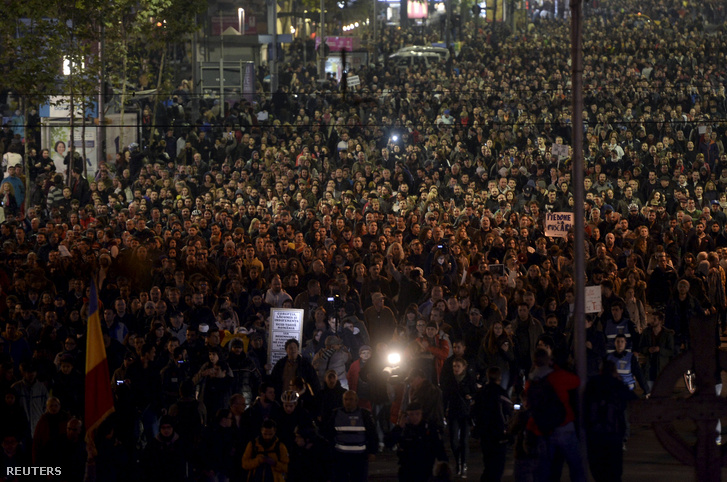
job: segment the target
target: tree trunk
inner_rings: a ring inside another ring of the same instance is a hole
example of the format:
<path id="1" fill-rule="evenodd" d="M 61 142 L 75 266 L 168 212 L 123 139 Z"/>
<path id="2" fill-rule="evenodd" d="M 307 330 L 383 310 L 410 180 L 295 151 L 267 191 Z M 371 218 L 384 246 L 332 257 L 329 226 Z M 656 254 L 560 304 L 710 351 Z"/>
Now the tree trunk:
<path id="1" fill-rule="evenodd" d="M 156 137 L 156 118 L 160 92 L 162 81 L 165 61 L 167 53 L 168 47 L 166 45 L 164 50 L 163 50 L 159 68 L 159 72 L 157 81 L 156 90 L 154 97 L 154 103 L 152 111 L 152 115 L 150 129 L 149 146 L 153 145 Z"/>
<path id="2" fill-rule="evenodd" d="M 30 134 L 28 118 L 28 101 L 26 96 L 22 97 L 23 106 L 22 110 L 24 119 L 24 130 L 25 134 L 24 153 L 25 194 L 24 207 L 21 205 L 22 212 L 25 213 L 30 204 L 30 174 L 31 162 L 29 158 L 29 132 Z"/>
<path id="3" fill-rule="evenodd" d="M 122 89 L 121 94 L 120 117 L 120 127 L 118 151 L 123 153 L 124 139 L 125 111 L 126 91 L 126 87 L 128 71 L 128 47 L 124 41 L 124 55 L 122 63 Z"/>
<path id="4" fill-rule="evenodd" d="M 70 109 L 70 135 L 69 146 L 65 161 L 67 162 L 66 175 L 67 185 L 71 187 L 71 177 L 73 158 L 73 153 L 75 148 L 74 141 L 74 129 L 75 125 L 74 120 L 75 116 L 73 86 L 73 56 L 71 56 L 70 65 L 70 70 L 69 83 L 70 99 L 69 103 Z"/>
<path id="5" fill-rule="evenodd" d="M 84 96 L 82 99 L 82 109 L 83 113 L 82 120 L 81 139 L 82 145 L 82 157 L 83 165 L 84 177 L 88 178 L 86 155 L 86 145 L 85 141 L 86 123 L 86 115 L 85 117 L 86 109 L 86 99 Z"/>

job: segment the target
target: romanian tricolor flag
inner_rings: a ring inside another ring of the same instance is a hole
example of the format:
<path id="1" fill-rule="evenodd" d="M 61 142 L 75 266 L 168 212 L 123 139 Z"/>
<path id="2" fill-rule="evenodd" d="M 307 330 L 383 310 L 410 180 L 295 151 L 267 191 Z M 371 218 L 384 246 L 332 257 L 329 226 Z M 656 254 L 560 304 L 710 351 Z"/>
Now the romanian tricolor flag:
<path id="1" fill-rule="evenodd" d="M 101 327 L 97 289 L 95 280 L 92 279 L 91 284 L 87 326 L 86 347 L 85 384 L 85 414 L 87 434 L 91 435 L 102 421 L 114 410 L 113 397 L 110 384 L 110 379 L 105 348 Z"/>

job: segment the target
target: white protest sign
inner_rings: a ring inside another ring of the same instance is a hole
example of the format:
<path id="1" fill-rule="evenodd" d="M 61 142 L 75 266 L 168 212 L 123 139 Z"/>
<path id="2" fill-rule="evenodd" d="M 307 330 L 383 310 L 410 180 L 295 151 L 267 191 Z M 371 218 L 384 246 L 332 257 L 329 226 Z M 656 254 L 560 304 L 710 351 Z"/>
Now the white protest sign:
<path id="1" fill-rule="evenodd" d="M 569 157 L 569 146 L 564 144 L 553 144 L 551 148 L 551 154 L 559 160 L 565 159 Z"/>
<path id="2" fill-rule="evenodd" d="M 559 237 L 566 238 L 568 232 L 573 226 L 573 213 L 563 212 L 556 212 L 552 213 L 545 213 L 545 235 L 552 237 Z"/>
<path id="3" fill-rule="evenodd" d="M 268 362 L 272 367 L 280 359 L 286 356 L 285 347 L 286 341 L 292 338 L 297 340 L 302 347 L 302 339 L 304 315 L 304 309 L 298 309 L 272 308 L 270 316 Z"/>
<path id="4" fill-rule="evenodd" d="M 595 286 L 589 286 L 585 287 L 585 313 L 597 313 L 601 312 L 602 308 L 602 303 L 601 288 L 600 284 Z"/>
<path id="5" fill-rule="evenodd" d="M 347 78 L 347 86 L 350 87 L 356 87 L 360 86 L 360 77 L 357 75 L 349 75 Z"/>

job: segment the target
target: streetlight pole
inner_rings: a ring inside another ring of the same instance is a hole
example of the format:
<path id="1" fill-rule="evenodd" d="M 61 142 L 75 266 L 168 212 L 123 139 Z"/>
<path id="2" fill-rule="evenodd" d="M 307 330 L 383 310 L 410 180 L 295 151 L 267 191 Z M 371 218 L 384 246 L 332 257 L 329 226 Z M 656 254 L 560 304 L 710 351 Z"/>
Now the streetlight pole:
<path id="1" fill-rule="evenodd" d="M 445 5 L 446 10 L 445 25 L 445 45 L 448 50 L 451 42 L 451 16 L 452 0 L 446 0 Z"/>
<path id="2" fill-rule="evenodd" d="M 325 53 L 326 49 L 325 24 L 325 0 L 320 0 L 320 42 L 318 52 L 319 58 L 318 73 L 320 82 L 325 82 Z"/>
<path id="3" fill-rule="evenodd" d="M 104 53 L 105 45 L 105 29 L 102 21 L 99 30 L 100 28 L 99 49 L 100 72 L 99 85 L 98 108 L 98 137 L 100 152 L 98 153 L 99 167 L 100 169 L 100 161 L 106 161 L 106 140 L 105 117 L 105 57 Z"/>
<path id="4" fill-rule="evenodd" d="M 377 43 L 377 26 L 378 4 L 378 0 L 373 0 L 373 54 L 374 58 L 372 63 L 376 63 L 378 58 Z"/>
<path id="5" fill-rule="evenodd" d="M 574 318 L 575 322 L 575 353 L 577 373 L 581 381 L 578 391 L 578 409 L 580 439 L 584 441 L 584 405 L 585 383 L 587 377 L 586 354 L 585 297 L 585 228 L 584 224 L 585 208 L 583 149 L 583 94 L 582 9 L 582 0 L 571 0 L 571 64 L 572 100 L 572 144 L 573 152 L 572 167 L 573 171 L 575 204 L 574 214 L 575 268 L 574 272 L 575 296 Z M 585 444 L 581 442 L 580 447 L 581 457 L 585 464 L 586 459 Z"/>
<path id="6" fill-rule="evenodd" d="M 222 13 L 220 10 L 219 14 L 220 34 L 220 57 L 219 61 L 220 89 L 220 115 L 223 119 L 225 114 L 224 102 L 225 104 L 224 85 L 224 47 L 223 26 L 223 22 Z"/>
<path id="7" fill-rule="evenodd" d="M 277 26 L 277 0 L 268 0 L 268 30 L 272 35 L 272 45 L 270 51 L 269 63 L 270 73 L 270 81 L 271 97 L 277 90 L 278 85 L 277 70 L 278 69 L 277 62 L 277 45 L 278 41 Z"/>

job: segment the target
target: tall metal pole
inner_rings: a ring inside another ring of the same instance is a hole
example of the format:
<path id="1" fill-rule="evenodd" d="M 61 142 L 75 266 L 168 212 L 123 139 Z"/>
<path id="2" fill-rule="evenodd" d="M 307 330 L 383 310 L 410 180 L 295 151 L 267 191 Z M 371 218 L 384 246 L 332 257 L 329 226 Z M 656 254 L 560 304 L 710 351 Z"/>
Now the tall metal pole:
<path id="1" fill-rule="evenodd" d="M 268 29 L 269 33 L 272 33 L 272 45 L 270 51 L 269 63 L 270 73 L 270 83 L 271 97 L 277 90 L 278 81 L 277 76 L 277 45 L 278 41 L 277 24 L 277 0 L 268 0 Z"/>
<path id="2" fill-rule="evenodd" d="M 375 64 L 378 58 L 377 39 L 377 27 L 378 5 L 378 0 L 373 0 L 373 19 L 372 17 L 373 25 L 373 54 L 374 58 L 372 59 Z"/>
<path id="3" fill-rule="evenodd" d="M 199 42 L 198 35 L 198 29 L 195 29 L 193 33 L 192 42 L 192 55 L 191 59 L 192 71 L 192 83 L 191 88 L 192 100 L 191 102 L 193 119 L 199 118 L 199 103 L 198 88 L 200 76 L 199 74 L 198 59 Z M 195 13 L 195 25 L 197 25 L 197 16 Z M 207 55 L 207 50 L 205 47 L 205 55 Z"/>
<path id="4" fill-rule="evenodd" d="M 220 10 L 219 14 L 220 34 L 220 57 L 219 61 L 220 85 L 220 118 L 224 118 L 225 113 L 224 102 L 225 104 L 224 85 L 224 48 L 223 25 L 222 13 Z"/>
<path id="5" fill-rule="evenodd" d="M 105 91 L 105 57 L 104 53 L 105 41 L 105 31 L 104 24 L 102 21 L 100 25 L 99 50 L 100 69 L 99 84 L 98 109 L 97 118 L 98 116 L 98 142 L 100 147 L 100 151 L 98 154 L 98 164 L 106 161 L 106 140 L 105 117 L 105 101 L 104 97 Z"/>
<path id="6" fill-rule="evenodd" d="M 587 379 L 586 350 L 585 305 L 585 235 L 584 204 L 585 200 L 584 185 L 583 142 L 583 90 L 582 81 L 583 65 L 582 42 L 582 0 L 571 0 L 571 47 L 572 69 L 571 73 L 572 91 L 572 132 L 574 195 L 576 200 L 574 214 L 575 244 L 574 248 L 575 256 L 575 270 L 574 274 L 575 290 L 575 305 L 574 309 L 576 342 L 575 347 L 575 353 L 577 373 L 581 381 L 578 393 L 580 443 L 581 457 L 585 466 L 587 460 L 585 451 L 584 418 L 584 402 L 585 384 Z"/>
<path id="7" fill-rule="evenodd" d="M 446 0 L 445 35 L 445 44 L 446 48 L 449 48 L 451 41 L 451 12 L 452 4 L 451 0 Z"/>
<path id="8" fill-rule="evenodd" d="M 318 52 L 318 76 L 321 83 L 325 81 L 325 37 L 325 0 L 320 0 L 320 18 L 319 22 L 320 42 Z"/>

